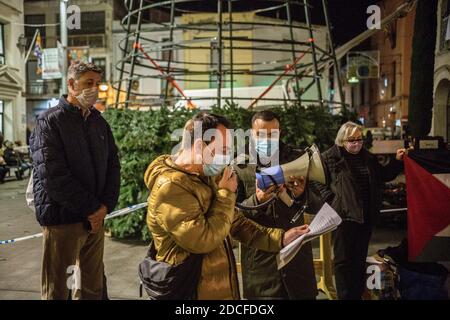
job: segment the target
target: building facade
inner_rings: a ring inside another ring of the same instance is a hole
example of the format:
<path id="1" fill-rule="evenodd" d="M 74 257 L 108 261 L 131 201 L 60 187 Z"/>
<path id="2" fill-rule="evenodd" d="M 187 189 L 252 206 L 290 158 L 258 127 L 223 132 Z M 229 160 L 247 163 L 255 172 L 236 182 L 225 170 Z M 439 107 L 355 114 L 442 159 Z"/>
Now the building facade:
<path id="1" fill-rule="evenodd" d="M 14 5 L 11 1 L 5 0 L 0 0 L 0 131 L 4 133 L 5 140 L 26 142 L 26 101 L 24 96 L 25 84 L 24 52 L 18 44 L 20 35 L 24 34 L 23 19 L 23 1 L 14 1 Z"/>
<path id="2" fill-rule="evenodd" d="M 433 118 L 431 135 L 443 136 L 446 141 L 450 142 L 450 24 L 449 20 L 450 14 L 450 0 L 440 0 L 438 6 L 438 18 L 435 65 L 434 84 L 434 95 Z"/>
<path id="3" fill-rule="evenodd" d="M 395 128 L 407 122 L 408 114 L 408 107 L 411 73 L 412 44 L 415 16 L 415 6 L 412 11 L 400 18 L 395 20 L 371 38 L 371 45 L 374 50 L 379 50 L 380 54 L 380 78 L 371 80 L 371 117 L 374 125 L 378 127 L 388 127 Z M 380 6 L 382 18 L 393 12 L 396 8 L 403 4 L 404 0 L 389 0 L 376 3 Z"/>
<path id="4" fill-rule="evenodd" d="M 75 0 L 67 2 L 67 9 L 68 21 L 78 10 L 80 23 L 79 27 L 68 25 L 68 64 L 73 59 L 83 59 L 95 63 L 104 69 L 105 83 L 111 79 L 111 60 L 114 43 L 112 37 L 112 23 L 114 16 L 114 0 Z M 25 34 L 29 46 L 30 45 L 37 28 L 40 32 L 42 48 L 57 48 L 60 37 L 59 15 L 60 11 L 60 0 L 41 1 L 37 0 L 25 0 L 24 8 Z M 26 74 L 27 84 L 26 88 L 27 108 L 27 122 L 29 127 L 33 129 L 36 115 L 57 103 L 59 97 L 61 93 L 61 79 L 44 80 L 37 70 L 37 59 L 31 54 L 26 66 Z"/>

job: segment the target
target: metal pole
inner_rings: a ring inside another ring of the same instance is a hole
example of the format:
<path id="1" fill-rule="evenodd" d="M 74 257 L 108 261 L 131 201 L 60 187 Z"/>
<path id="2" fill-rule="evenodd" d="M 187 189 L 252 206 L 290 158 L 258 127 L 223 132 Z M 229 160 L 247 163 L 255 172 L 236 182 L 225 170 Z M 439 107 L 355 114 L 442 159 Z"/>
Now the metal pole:
<path id="1" fill-rule="evenodd" d="M 232 0 L 228 0 L 229 23 L 230 50 L 230 93 L 231 103 L 234 104 L 234 87 L 233 62 L 233 28 L 232 23 L 233 25 L 232 12 Z"/>
<path id="2" fill-rule="evenodd" d="M 67 46 L 68 44 L 66 20 L 67 20 L 67 0 L 60 0 L 60 30 L 62 50 L 63 54 L 62 61 L 62 66 L 61 75 L 62 73 L 61 81 L 61 85 L 60 90 L 61 94 L 67 94 L 67 67 L 68 69 L 67 62 Z"/>
<path id="3" fill-rule="evenodd" d="M 307 53 L 308 52 L 303 52 L 302 55 L 295 59 L 295 60 L 291 65 L 287 66 L 283 73 L 279 75 L 278 76 L 272 83 L 272 84 L 265 89 L 264 92 L 259 95 L 256 99 L 252 101 L 248 108 L 248 109 L 252 109 L 254 105 L 268 93 L 275 85 L 279 80 L 289 72 L 293 70 L 299 62 Z"/>
<path id="4" fill-rule="evenodd" d="M 286 10 L 287 18 L 289 26 L 290 36 L 292 43 L 291 47 L 292 51 L 292 60 L 295 61 L 296 57 L 294 39 L 294 34 L 292 24 L 292 20 L 290 8 L 290 0 L 286 0 Z M 294 71 L 295 75 L 296 93 L 298 99 L 300 99 L 300 96 L 299 91 L 300 87 L 297 69 L 295 66 Z"/>
<path id="5" fill-rule="evenodd" d="M 134 39 L 135 37 L 132 53 L 131 59 L 131 63 L 127 89 L 125 103 L 125 109 L 129 108 L 128 107 L 130 94 L 132 86 L 132 77 L 133 77 L 136 58 L 136 56 L 138 53 L 138 46 L 140 38 L 140 34 L 142 18 L 142 13 L 143 1 L 145 0 L 140 0 L 140 4 L 139 9 L 137 21 L 137 26 L 134 33 Z M 131 15 L 130 18 L 131 20 Z"/>
<path id="6" fill-rule="evenodd" d="M 139 51 L 140 50 L 144 56 L 161 74 L 164 77 L 169 81 L 188 103 L 188 108 L 195 108 L 195 106 L 192 102 L 184 93 L 182 89 L 177 83 L 171 76 L 166 74 L 161 66 L 157 64 L 155 60 L 151 58 L 148 54 L 142 47 L 140 44 L 135 44 L 135 45 Z"/>
<path id="7" fill-rule="evenodd" d="M 170 22 L 170 27 L 169 42 L 172 43 L 173 41 L 174 22 L 175 14 L 175 1 L 173 0 L 171 1 Z M 169 53 L 169 59 L 167 63 L 167 69 L 166 74 L 170 76 L 171 76 L 170 71 L 171 64 L 173 52 L 172 47 L 173 49 L 173 44 L 170 46 L 172 46 Z M 164 98 L 164 102 L 167 103 L 168 92 L 169 88 L 169 84 L 171 83 L 167 77 L 166 82 L 165 93 Z"/>
<path id="8" fill-rule="evenodd" d="M 32 40 L 28 51 L 25 57 L 24 62 L 26 64 L 30 55 L 31 51 L 33 50 L 34 46 L 37 36 L 40 32 L 38 28 L 35 31 L 34 35 Z"/>
<path id="9" fill-rule="evenodd" d="M 124 71 L 125 65 L 125 58 L 127 54 L 128 50 L 129 43 L 129 39 L 131 23 L 131 16 L 129 16 L 127 23 L 127 31 L 125 43 L 125 47 L 123 51 L 122 58 L 120 73 L 119 74 L 117 92 L 115 102 L 115 107 L 118 108 L 119 106 L 120 94 L 122 86 L 122 79 Z M 134 0 L 131 0 L 130 5 L 129 9 L 128 7 L 128 12 L 130 12 L 133 10 Z"/>
<path id="10" fill-rule="evenodd" d="M 222 75 L 222 0 L 218 0 L 217 7 L 218 5 L 218 41 L 217 50 L 218 54 L 217 65 L 217 105 L 220 109 L 221 105 L 221 97 Z"/>
<path id="11" fill-rule="evenodd" d="M 313 63 L 314 69 L 314 75 L 318 92 L 319 102 L 320 107 L 323 107 L 323 100 L 320 81 L 320 77 L 319 75 L 316 57 L 316 52 L 313 33 L 310 18 L 309 5 L 308 0 L 303 0 L 305 13 L 305 17 L 309 32 L 310 37 L 309 41 L 311 49 Z"/>
<path id="12" fill-rule="evenodd" d="M 342 107 L 344 109 L 346 108 L 345 103 L 345 95 L 343 94 L 341 76 L 340 71 L 340 67 L 336 57 L 334 46 L 333 35 L 332 37 L 331 27 L 329 19 L 328 7 L 327 0 L 322 0 L 323 7 L 325 19 L 328 35 L 331 53 L 333 59 L 335 76 L 337 77 L 339 93 Z"/>

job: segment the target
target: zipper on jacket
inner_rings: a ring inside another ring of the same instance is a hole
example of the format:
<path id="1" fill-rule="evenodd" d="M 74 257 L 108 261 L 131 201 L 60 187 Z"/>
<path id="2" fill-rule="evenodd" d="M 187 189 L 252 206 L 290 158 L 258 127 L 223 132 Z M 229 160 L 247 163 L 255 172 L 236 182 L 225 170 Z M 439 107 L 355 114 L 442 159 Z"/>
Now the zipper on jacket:
<path id="1" fill-rule="evenodd" d="M 233 265 L 235 269 L 235 265 L 236 266 L 234 257 L 230 257 L 230 254 L 234 254 L 232 248 L 232 247 L 228 240 L 228 236 L 227 236 L 224 241 L 225 249 L 229 266 L 229 277 L 230 287 L 232 295 L 234 294 L 234 289 L 233 291 L 234 285 L 238 284 L 237 285 L 236 289 L 237 293 L 237 299 L 240 299 L 240 292 L 238 278 L 234 283 L 233 278 Z M 236 272 L 236 276 L 237 278 L 237 274 Z"/>

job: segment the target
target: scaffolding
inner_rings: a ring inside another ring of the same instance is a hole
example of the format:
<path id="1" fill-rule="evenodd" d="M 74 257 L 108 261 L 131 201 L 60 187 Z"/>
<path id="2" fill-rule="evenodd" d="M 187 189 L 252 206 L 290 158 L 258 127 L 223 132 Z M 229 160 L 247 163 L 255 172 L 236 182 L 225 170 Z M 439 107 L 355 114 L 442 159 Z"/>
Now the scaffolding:
<path id="1" fill-rule="evenodd" d="M 244 0 L 167 0 L 163 1 L 147 0 L 123 0 L 128 13 L 120 22 L 126 36 L 118 43 L 122 57 L 116 64 L 118 79 L 112 84 L 116 92 L 115 107 L 127 108 L 132 105 L 149 106 L 175 106 L 181 99 L 188 108 L 196 108 L 195 101 L 204 100 L 211 100 L 211 96 L 196 96 L 195 100 L 185 93 L 183 84 L 204 84 L 213 81 L 216 92 L 214 96 L 215 104 L 220 107 L 225 100 L 237 105 L 246 99 L 249 109 L 257 106 L 259 102 L 265 101 L 272 105 L 300 104 L 305 105 L 317 105 L 329 107 L 345 107 L 344 95 L 342 90 L 341 75 L 334 48 L 326 0 L 320 0 L 326 31 L 326 46 L 320 46 L 315 40 L 315 28 L 311 22 L 311 11 L 315 10 L 308 0 L 253 0 L 252 4 L 258 4 L 257 8 L 252 8 L 251 12 L 258 14 L 266 14 L 277 11 L 283 10 L 286 19 L 270 19 L 266 21 L 245 21 L 237 18 L 236 12 L 245 12 Z M 237 89 L 236 78 L 243 75 L 270 79 L 270 83 L 263 91 L 251 96 L 239 94 Z M 251 29 L 273 27 L 288 31 L 289 39 L 269 39 L 262 37 L 241 37 L 238 32 Z M 324 98 L 321 81 L 322 74 L 330 65 L 334 66 L 335 86 L 339 95 L 338 101 Z M 277 60 L 255 59 L 250 62 L 237 61 L 237 58 L 243 51 L 252 52 L 284 52 L 289 53 L 290 58 Z M 135 82 L 145 78 L 160 79 L 165 85 L 159 94 L 136 92 L 133 88 Z M 216 61 L 187 61 L 182 54 L 174 55 L 176 51 L 193 50 L 200 53 L 204 51 L 215 52 Z M 214 21 L 208 20 L 191 23 L 176 22 L 176 17 L 189 14 L 212 12 L 216 15 Z M 144 21 L 144 12 L 157 9 L 166 11 L 171 14 L 168 22 Z M 274 87 L 281 83 L 286 86 L 292 85 L 293 96 L 287 95 L 280 99 L 266 96 Z M 195 32 L 209 35 L 191 39 L 173 37 L 178 32 Z M 293 13 L 302 9 L 305 22 L 299 23 L 293 20 Z M 152 32 L 165 32 L 167 36 L 164 40 L 145 36 Z M 300 28 L 308 35 L 302 39 L 295 35 Z M 314 88 L 317 97 L 304 97 Z M 238 6 L 240 11 L 232 10 Z M 226 52 L 228 60 L 223 59 Z"/>

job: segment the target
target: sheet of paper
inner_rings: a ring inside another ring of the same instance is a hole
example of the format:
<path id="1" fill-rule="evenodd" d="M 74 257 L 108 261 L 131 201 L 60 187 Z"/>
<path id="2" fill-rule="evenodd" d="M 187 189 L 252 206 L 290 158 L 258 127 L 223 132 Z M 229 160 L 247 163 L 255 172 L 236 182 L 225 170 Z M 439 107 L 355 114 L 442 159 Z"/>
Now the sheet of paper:
<path id="1" fill-rule="evenodd" d="M 281 250 L 277 257 L 278 270 L 280 269 L 292 260 L 298 252 L 303 244 L 337 228 L 337 227 L 342 221 L 342 220 L 333 208 L 329 204 L 325 203 L 316 215 L 309 226 L 310 232 L 307 233 L 299 237 Z"/>
<path id="2" fill-rule="evenodd" d="M 376 259 L 372 256 L 368 256 L 367 258 L 366 256 L 366 263 L 371 264 L 383 264 L 383 262 Z"/>

